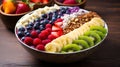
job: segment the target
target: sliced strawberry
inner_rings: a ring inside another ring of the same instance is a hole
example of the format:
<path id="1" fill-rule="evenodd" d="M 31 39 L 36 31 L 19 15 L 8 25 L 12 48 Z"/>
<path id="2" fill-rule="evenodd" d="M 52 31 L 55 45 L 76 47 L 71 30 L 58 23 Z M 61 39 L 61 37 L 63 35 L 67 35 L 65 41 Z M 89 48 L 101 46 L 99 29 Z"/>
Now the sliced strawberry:
<path id="1" fill-rule="evenodd" d="M 56 38 L 60 36 L 59 35 L 58 32 L 52 32 L 50 33 L 56 37 Z"/>
<path id="2" fill-rule="evenodd" d="M 52 26 L 52 31 L 61 31 L 63 29 L 57 26 Z"/>
<path id="3" fill-rule="evenodd" d="M 59 18 L 55 21 L 60 22 L 64 21 L 62 20 L 64 19 Z"/>
<path id="4" fill-rule="evenodd" d="M 62 35 L 63 35 L 63 31 L 59 31 L 55 32 L 51 32 L 51 34 L 55 36 L 56 38 Z"/>
<path id="5" fill-rule="evenodd" d="M 62 3 L 67 4 L 77 4 L 76 0 L 66 0 Z"/>
<path id="6" fill-rule="evenodd" d="M 42 0 L 31 0 L 31 2 L 36 3 L 42 3 Z"/>
<path id="7" fill-rule="evenodd" d="M 63 22 L 55 22 L 55 24 L 54 22 L 55 26 L 61 27 L 63 24 Z"/>
<path id="8" fill-rule="evenodd" d="M 63 31 L 58 31 L 58 35 L 60 36 L 63 35 Z"/>

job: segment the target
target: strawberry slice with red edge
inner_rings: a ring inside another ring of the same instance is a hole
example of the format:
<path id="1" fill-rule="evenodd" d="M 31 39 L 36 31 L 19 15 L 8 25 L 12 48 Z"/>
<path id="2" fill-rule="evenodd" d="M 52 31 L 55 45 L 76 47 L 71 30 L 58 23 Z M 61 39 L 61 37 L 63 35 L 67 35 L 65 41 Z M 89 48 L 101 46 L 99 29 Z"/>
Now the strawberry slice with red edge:
<path id="1" fill-rule="evenodd" d="M 52 25 L 52 31 L 61 31 L 63 29 L 59 27 L 54 25 L 53 27 Z"/>
<path id="2" fill-rule="evenodd" d="M 59 18 L 54 22 L 55 27 L 56 26 L 61 27 L 63 25 L 63 21 L 62 23 L 63 19 Z"/>
<path id="3" fill-rule="evenodd" d="M 59 31 L 55 32 L 51 32 L 51 34 L 57 38 L 58 37 L 62 35 L 63 35 L 63 31 Z"/>
<path id="4" fill-rule="evenodd" d="M 62 3 L 65 4 L 77 4 L 76 0 L 66 0 Z"/>
<path id="5" fill-rule="evenodd" d="M 42 3 L 42 0 L 30 0 L 31 2 L 36 3 Z"/>
<path id="6" fill-rule="evenodd" d="M 55 22 L 54 25 L 60 27 L 63 25 L 63 22 Z"/>
<path id="7" fill-rule="evenodd" d="M 64 21 L 62 20 L 64 19 L 59 18 L 55 21 L 60 22 Z"/>

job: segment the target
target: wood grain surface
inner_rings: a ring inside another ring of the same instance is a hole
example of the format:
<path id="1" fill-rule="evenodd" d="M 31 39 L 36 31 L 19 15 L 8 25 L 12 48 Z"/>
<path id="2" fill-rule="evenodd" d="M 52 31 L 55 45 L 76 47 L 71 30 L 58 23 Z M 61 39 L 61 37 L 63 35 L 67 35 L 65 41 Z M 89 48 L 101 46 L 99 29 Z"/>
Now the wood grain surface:
<path id="1" fill-rule="evenodd" d="M 68 67 L 120 67 L 120 0 L 87 0 L 87 5 L 86 3 L 85 9 L 93 11 L 95 11 L 105 20 L 108 25 L 109 29 L 109 33 L 107 37 L 103 43 L 101 45 L 99 49 L 98 49 L 91 55 L 85 59 L 81 61 L 69 64 L 56 64 L 44 63 L 40 61 L 35 58 L 24 49 L 17 40 L 13 32 L 7 30 L 3 23 L 2 22 L 0 17 L 0 67 L 50 67 L 54 66 L 59 67 L 57 66 Z M 0 1 L 1 3 L 1 0 Z"/>

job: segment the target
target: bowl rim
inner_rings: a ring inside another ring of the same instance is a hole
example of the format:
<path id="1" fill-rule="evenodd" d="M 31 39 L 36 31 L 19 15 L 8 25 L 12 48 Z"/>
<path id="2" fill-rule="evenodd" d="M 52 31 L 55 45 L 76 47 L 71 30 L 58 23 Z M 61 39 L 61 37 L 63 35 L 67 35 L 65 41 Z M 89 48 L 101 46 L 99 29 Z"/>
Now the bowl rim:
<path id="1" fill-rule="evenodd" d="M 104 38 L 98 43 L 93 46 L 90 47 L 85 49 L 73 52 L 67 53 L 56 53 L 50 52 L 39 50 L 36 49 L 26 44 L 21 41 L 17 34 L 17 27 L 16 27 L 19 22 L 23 17 L 24 19 L 24 16 L 32 14 L 35 10 L 33 11 L 28 13 L 19 19 L 16 24 L 14 29 L 15 35 L 17 39 L 21 44 L 22 45 L 34 51 L 36 51 L 42 53 L 48 54 L 61 55 L 65 55 L 72 54 L 81 53 L 85 51 L 87 51 L 95 47 L 96 47 L 102 43 L 106 38 L 108 34 L 108 27 L 107 23 L 103 20 L 105 24 L 104 25 L 104 26 L 107 30 L 107 32 Z"/>
<path id="2" fill-rule="evenodd" d="M 86 0 L 82 0 L 82 2 L 77 4 L 65 4 L 61 3 L 56 0 L 54 0 L 55 3 L 59 5 L 66 6 L 78 6 L 82 5 L 86 3 Z"/>
<path id="3" fill-rule="evenodd" d="M 32 12 L 32 8 L 30 11 L 18 14 L 8 14 L 4 13 L 2 8 L 3 6 L 1 3 L 0 8 L 0 12 L 2 15 L 11 16 L 19 16 L 24 15 L 30 12 L 31 10 Z"/>

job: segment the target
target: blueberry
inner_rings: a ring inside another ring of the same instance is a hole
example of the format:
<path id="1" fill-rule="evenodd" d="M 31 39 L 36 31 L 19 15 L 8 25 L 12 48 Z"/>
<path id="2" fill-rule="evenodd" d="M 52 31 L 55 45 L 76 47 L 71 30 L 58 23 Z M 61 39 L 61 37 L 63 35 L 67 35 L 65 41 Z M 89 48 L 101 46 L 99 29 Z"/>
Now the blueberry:
<path id="1" fill-rule="evenodd" d="M 54 13 L 51 12 L 49 12 L 48 15 L 50 16 Z"/>
<path id="2" fill-rule="evenodd" d="M 28 30 L 32 30 L 32 26 L 29 25 L 25 28 Z"/>
<path id="3" fill-rule="evenodd" d="M 66 14 L 70 14 L 71 12 L 72 11 L 68 10 L 67 9 Z"/>
<path id="4" fill-rule="evenodd" d="M 49 20 L 49 24 L 53 24 L 55 22 L 51 20 L 50 22 Z"/>
<path id="5" fill-rule="evenodd" d="M 40 22 L 35 22 L 35 24 L 40 25 Z"/>
<path id="6" fill-rule="evenodd" d="M 40 22 L 40 18 L 38 18 L 34 21 L 39 22 Z"/>
<path id="7" fill-rule="evenodd" d="M 46 19 L 42 21 L 39 23 L 44 26 L 49 23 L 49 20 Z"/>
<path id="8" fill-rule="evenodd" d="M 25 36 L 30 36 L 31 35 L 29 30 L 25 30 L 24 32 Z"/>
<path id="9" fill-rule="evenodd" d="M 66 13 L 66 9 L 64 8 L 62 8 L 61 11 L 62 13 Z"/>
<path id="10" fill-rule="evenodd" d="M 22 36 L 21 41 L 24 41 L 25 39 L 25 37 L 23 37 Z"/>
<path id="11" fill-rule="evenodd" d="M 24 33 L 25 34 L 29 31 L 25 30 Z"/>
<path id="12" fill-rule="evenodd" d="M 31 22 L 30 21 L 29 25 L 32 26 L 35 24 Z"/>
<path id="13" fill-rule="evenodd" d="M 53 14 L 58 15 L 59 10 L 58 12 L 57 10 L 53 12 L 55 13 Z"/>
<path id="14" fill-rule="evenodd" d="M 42 25 L 40 25 L 39 28 L 40 31 L 44 30 L 44 26 Z"/>
<path id="15" fill-rule="evenodd" d="M 61 16 L 64 14 L 61 12 L 61 11 L 57 14 Z"/>
<path id="16" fill-rule="evenodd" d="M 47 18 L 49 20 L 53 19 L 52 18 L 53 13 L 51 12 L 49 12 Z"/>
<path id="17" fill-rule="evenodd" d="M 51 16 L 57 18 L 58 14 L 54 13 L 53 12 L 53 16 Z"/>
<path id="18" fill-rule="evenodd" d="M 42 16 L 43 18 L 47 18 L 47 14 L 43 14 Z"/>
<path id="19" fill-rule="evenodd" d="M 35 30 L 38 29 L 39 29 L 40 23 L 38 22 L 36 22 L 33 27 Z"/>
<path id="20" fill-rule="evenodd" d="M 52 19 L 52 16 L 48 16 L 47 19 L 50 20 Z"/>
<path id="21" fill-rule="evenodd" d="M 20 31 L 25 31 L 25 28 L 23 27 L 21 27 L 17 30 Z"/>
<path id="22" fill-rule="evenodd" d="M 52 20 L 50 20 L 54 22 L 56 19 L 56 17 L 52 17 Z"/>
<path id="23" fill-rule="evenodd" d="M 63 9 L 67 10 L 70 8 L 66 7 Z"/>
<path id="24" fill-rule="evenodd" d="M 47 24 L 44 22 L 44 20 L 39 23 L 44 26 Z"/>
<path id="25" fill-rule="evenodd" d="M 44 22 L 44 23 L 48 24 L 46 23 L 49 23 L 49 20 L 45 19 Z"/>
<path id="26" fill-rule="evenodd" d="M 26 36 L 30 36 L 32 35 L 28 32 L 24 35 Z"/>
<path id="27" fill-rule="evenodd" d="M 38 29 L 38 30 L 35 31 L 37 32 L 38 34 L 42 31 Z"/>
<path id="28" fill-rule="evenodd" d="M 62 16 L 58 15 L 57 18 L 60 18 Z"/>
<path id="29" fill-rule="evenodd" d="M 21 37 L 20 38 L 24 36 L 24 32 L 18 31 L 17 35 L 19 36 L 17 37 Z"/>
<path id="30" fill-rule="evenodd" d="M 44 18 L 42 17 L 40 17 L 40 21 L 44 20 Z"/>

